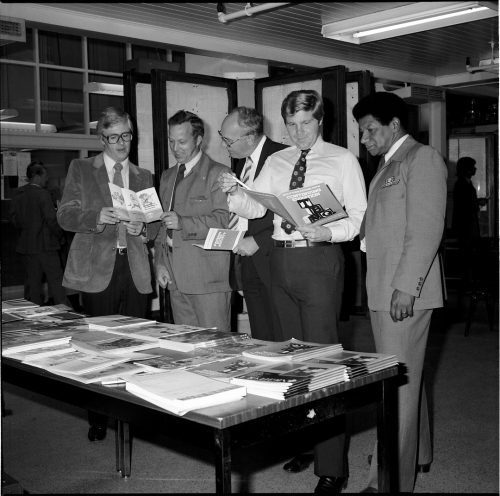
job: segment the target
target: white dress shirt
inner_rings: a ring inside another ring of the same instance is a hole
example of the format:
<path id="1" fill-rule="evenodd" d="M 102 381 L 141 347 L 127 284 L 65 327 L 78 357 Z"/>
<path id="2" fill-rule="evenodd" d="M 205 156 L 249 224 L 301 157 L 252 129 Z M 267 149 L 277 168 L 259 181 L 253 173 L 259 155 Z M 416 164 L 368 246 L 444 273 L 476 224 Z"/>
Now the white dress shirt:
<path id="1" fill-rule="evenodd" d="M 304 187 L 310 186 L 325 182 L 345 209 L 348 217 L 323 225 L 331 231 L 331 242 L 340 242 L 352 240 L 359 232 L 360 227 L 366 208 L 366 192 L 364 178 L 359 164 L 355 156 L 347 149 L 326 142 L 319 136 L 306 157 L 306 170 Z M 302 151 L 295 146 L 283 150 L 276 152 L 267 159 L 259 175 L 252 185 L 255 190 L 278 195 L 289 190 L 290 179 L 295 165 Z M 255 218 L 262 217 L 266 211 L 265 207 L 245 194 L 240 187 L 238 194 L 228 195 L 228 201 L 229 209 L 246 218 Z M 272 237 L 276 240 L 303 239 L 299 231 L 293 231 L 289 236 L 281 227 L 282 218 L 274 213 L 274 232 Z"/>

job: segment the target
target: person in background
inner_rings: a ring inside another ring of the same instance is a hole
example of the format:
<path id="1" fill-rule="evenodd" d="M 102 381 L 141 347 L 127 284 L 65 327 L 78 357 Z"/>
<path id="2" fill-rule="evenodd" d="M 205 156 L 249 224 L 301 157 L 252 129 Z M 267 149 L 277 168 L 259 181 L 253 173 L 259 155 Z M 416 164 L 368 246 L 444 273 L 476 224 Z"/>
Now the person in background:
<path id="1" fill-rule="evenodd" d="M 48 179 L 48 173 L 43 163 L 39 161 L 32 161 L 27 168 L 28 184 L 17 189 L 11 203 L 10 220 L 18 231 L 18 237 L 16 245 L 16 252 L 22 255 L 23 263 L 25 269 L 24 286 L 24 298 L 40 305 L 44 303 L 42 283 L 44 274 L 47 281 L 49 294 L 56 304 L 66 304 L 66 294 L 62 284 L 63 280 L 63 273 L 59 253 L 63 232 L 57 223 L 56 213 L 50 193 L 47 189 Z"/>
<path id="2" fill-rule="evenodd" d="M 447 191 L 447 168 L 440 154 L 431 147 L 417 142 L 407 131 L 408 109 L 403 99 L 391 93 L 381 92 L 364 97 L 353 107 L 353 114 L 359 125 L 362 143 L 371 155 L 381 157 L 377 171 L 370 184 L 367 209 L 360 235 L 362 249 L 366 249 L 367 267 L 366 284 L 372 329 L 377 353 L 396 355 L 399 363 L 406 368 L 406 383 L 398 387 L 398 442 L 399 492 L 413 492 L 416 472 L 429 470 L 432 457 L 427 401 L 422 376 L 427 340 L 433 309 L 443 305 L 441 272 L 438 251 L 443 234 Z M 377 463 L 377 451 L 376 446 L 372 457 L 367 492 L 378 492 Z"/>
<path id="3" fill-rule="evenodd" d="M 241 282 L 241 287 L 233 288 L 243 291 L 248 314 L 252 338 L 273 341 L 282 340 L 271 298 L 271 286 L 270 257 L 273 246 L 273 213 L 269 211 L 261 218 L 249 220 L 233 214 L 230 218 L 230 228 L 246 231 L 244 237 L 234 249 L 235 256 L 233 266 L 236 275 L 234 279 Z M 235 172 L 238 178 L 251 187 L 258 176 L 267 158 L 272 154 L 288 146 L 273 141 L 263 134 L 263 116 L 254 109 L 246 107 L 236 107 L 223 121 L 219 132 L 221 139 L 231 158 L 237 159 Z"/>
<path id="4" fill-rule="evenodd" d="M 464 156 L 458 159 L 456 166 L 456 171 L 457 179 L 454 186 L 453 195 L 452 232 L 457 239 L 458 243 L 462 283 L 461 291 L 470 289 L 476 257 L 479 256 L 475 252 L 480 236 L 479 219 L 478 215 L 480 206 L 484 204 L 484 199 L 478 201 L 476 190 L 472 182 L 472 178 L 476 172 L 476 161 L 471 157 Z"/>
<path id="5" fill-rule="evenodd" d="M 320 226 L 301 226 L 296 228 L 274 213 L 273 249 L 271 255 L 271 283 L 272 297 L 284 339 L 294 338 L 305 341 L 320 343 L 338 343 L 338 323 L 342 297 L 344 273 L 344 262 L 340 242 L 352 240 L 358 233 L 366 206 L 366 196 L 363 175 L 356 157 L 347 149 L 325 142 L 321 136 L 324 108 L 321 96 L 315 90 L 300 90 L 289 93 L 282 103 L 281 114 L 293 146 L 277 152 L 268 158 L 253 186 L 255 190 L 276 195 L 298 187 L 326 183 L 344 207 L 347 214 L 346 218 Z M 344 432 L 317 443 L 315 449 L 314 472 L 320 478 L 314 492 L 320 494 L 340 493 L 347 485 L 348 471 Z M 230 210 L 243 217 L 257 218 L 266 214 L 266 208 L 246 195 L 244 189 L 238 186 L 234 176 L 224 171 L 219 180 L 222 191 L 227 192 Z"/>
<path id="6" fill-rule="evenodd" d="M 227 166 L 214 161 L 201 150 L 204 133 L 204 122 L 194 113 L 181 110 L 168 119 L 168 140 L 177 164 L 162 173 L 160 184 L 160 197 L 164 210 L 155 244 L 155 269 L 159 286 L 169 289 L 174 323 L 205 327 L 216 327 L 220 330 L 230 331 L 230 305 L 231 289 L 229 283 L 230 251 L 203 250 L 193 244 L 205 241 L 209 228 L 227 228 L 229 217 L 225 196 L 217 187 L 217 179 L 222 170 L 227 170 Z"/>
<path id="7" fill-rule="evenodd" d="M 152 294 L 151 269 L 147 246 L 147 225 L 137 221 L 120 221 L 112 200 L 108 183 L 113 183 L 136 192 L 153 186 L 151 171 L 137 167 L 128 159 L 133 135 L 133 126 L 129 115 L 119 109 L 108 107 L 100 114 L 97 125 L 97 138 L 103 147 L 103 153 L 91 158 L 75 159 L 70 164 L 57 217 L 61 228 L 75 233 L 68 255 L 63 282 L 64 286 L 81 292 L 84 311 L 91 316 L 118 314 L 143 318 L 147 316 L 148 295 Z M 106 433 L 107 417 L 89 411 L 90 428 L 88 436 L 91 441 L 104 439 Z"/>

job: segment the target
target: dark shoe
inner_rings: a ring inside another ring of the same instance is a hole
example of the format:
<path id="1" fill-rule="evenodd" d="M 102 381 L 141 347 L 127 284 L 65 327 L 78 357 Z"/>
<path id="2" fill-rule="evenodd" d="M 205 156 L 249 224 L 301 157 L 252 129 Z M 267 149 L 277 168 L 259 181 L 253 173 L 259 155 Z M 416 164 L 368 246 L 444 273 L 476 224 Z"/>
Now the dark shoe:
<path id="1" fill-rule="evenodd" d="M 308 468 L 314 459 L 314 454 L 301 454 L 296 456 L 287 463 L 283 465 L 283 469 L 288 472 L 294 473 L 298 473 L 303 471 Z"/>
<path id="2" fill-rule="evenodd" d="M 369 486 L 361 491 L 359 492 L 364 493 L 378 493 L 378 489 L 377 489 L 373 487 Z"/>
<path id="3" fill-rule="evenodd" d="M 88 439 L 91 441 L 100 440 L 98 441 L 105 439 L 106 435 L 106 428 L 101 426 L 97 426 L 93 425 L 95 426 L 90 426 L 88 433 Z"/>
<path id="4" fill-rule="evenodd" d="M 348 478 L 346 477 L 335 477 L 321 476 L 317 485 L 315 489 L 314 494 L 322 494 L 326 495 L 331 494 L 337 494 L 341 493 L 343 488 L 344 490 L 347 486 Z"/>

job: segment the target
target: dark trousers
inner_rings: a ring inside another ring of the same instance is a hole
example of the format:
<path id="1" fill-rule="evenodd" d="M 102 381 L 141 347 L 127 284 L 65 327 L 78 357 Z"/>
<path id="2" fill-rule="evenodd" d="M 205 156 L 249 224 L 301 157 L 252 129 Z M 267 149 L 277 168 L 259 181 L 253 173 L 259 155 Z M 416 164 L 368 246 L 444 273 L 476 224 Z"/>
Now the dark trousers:
<path id="1" fill-rule="evenodd" d="M 341 248 L 337 245 L 297 248 L 273 248 L 271 258 L 272 297 L 277 313 L 283 338 L 287 340 L 292 338 L 319 343 L 338 343 L 338 324 L 341 307 L 344 276 L 344 258 Z M 345 448 L 345 418 L 341 416 L 335 420 L 340 433 L 315 445 L 315 474 L 319 476 L 347 476 L 347 470 Z"/>
<path id="2" fill-rule="evenodd" d="M 119 314 L 134 317 L 145 318 L 147 311 L 148 295 L 139 293 L 136 288 L 131 275 L 127 254 L 121 255 L 117 253 L 113 273 L 110 282 L 107 288 L 101 292 L 95 293 L 82 292 L 82 302 L 85 313 L 95 316 Z M 105 427 L 107 423 L 107 416 L 93 411 L 89 411 L 88 415 L 89 425 L 100 427 Z"/>
<path id="3" fill-rule="evenodd" d="M 25 270 L 24 297 L 28 300 L 38 304 L 43 304 L 42 289 L 42 284 L 43 274 L 45 273 L 47 281 L 49 293 L 53 298 L 55 304 L 66 304 L 66 292 L 62 285 L 63 275 L 63 271 L 58 251 L 54 250 L 52 251 L 44 251 L 39 253 L 23 255 L 23 261 Z"/>
<path id="4" fill-rule="evenodd" d="M 279 341 L 283 340 L 280 330 L 279 324 L 271 296 L 271 280 L 269 260 L 260 263 L 258 271 L 253 257 L 239 257 L 241 265 L 243 291 L 247 308 L 252 338 L 270 341 Z"/>

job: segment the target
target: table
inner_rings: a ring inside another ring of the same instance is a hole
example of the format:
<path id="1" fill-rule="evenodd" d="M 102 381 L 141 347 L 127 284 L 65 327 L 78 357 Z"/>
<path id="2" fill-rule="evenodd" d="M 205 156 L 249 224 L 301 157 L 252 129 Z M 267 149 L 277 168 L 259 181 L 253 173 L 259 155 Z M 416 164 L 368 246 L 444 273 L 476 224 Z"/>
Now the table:
<path id="1" fill-rule="evenodd" d="M 368 375 L 280 401 L 248 394 L 243 400 L 190 412 L 181 417 L 166 411 L 131 394 L 122 387 L 109 387 L 93 384 L 84 384 L 8 358 L 2 358 L 2 379 L 10 383 L 86 409 L 90 409 L 107 415 L 116 419 L 116 467 L 124 478 L 131 475 L 131 436 L 130 425 L 153 421 L 169 429 L 191 429 L 196 425 L 209 430 L 214 444 L 216 493 L 231 493 L 231 447 L 236 444 L 245 445 L 322 423 L 371 403 L 377 403 L 377 423 L 379 492 L 397 492 L 397 428 L 396 402 L 398 370 L 396 366 Z"/>

